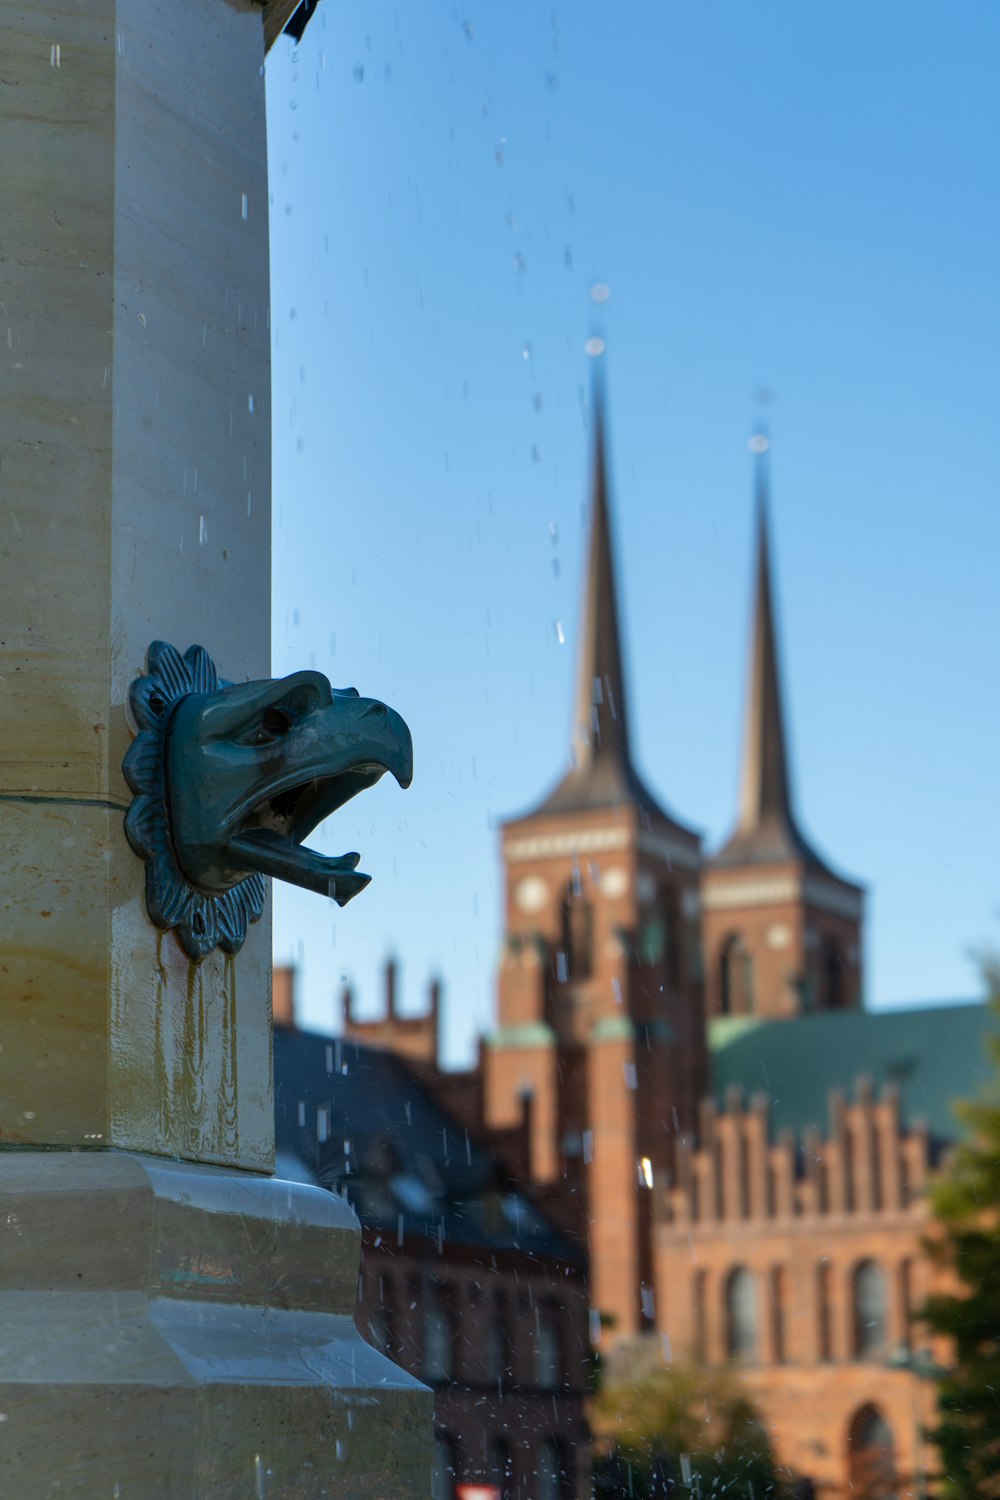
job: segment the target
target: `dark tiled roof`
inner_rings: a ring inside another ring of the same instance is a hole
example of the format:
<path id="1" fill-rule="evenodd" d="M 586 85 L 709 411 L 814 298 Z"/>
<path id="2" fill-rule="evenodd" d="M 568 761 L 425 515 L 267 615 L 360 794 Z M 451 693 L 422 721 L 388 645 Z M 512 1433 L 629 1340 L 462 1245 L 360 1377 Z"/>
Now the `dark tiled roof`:
<path id="1" fill-rule="evenodd" d="M 747 1096 L 763 1091 L 770 1098 L 772 1131 L 790 1128 L 800 1135 L 809 1125 L 827 1129 L 829 1093 L 836 1088 L 851 1098 L 858 1076 L 869 1076 L 876 1088 L 892 1082 L 899 1088 L 902 1122 L 907 1126 L 922 1118 L 939 1141 L 956 1139 L 960 1128 L 953 1112 L 954 1101 L 975 1095 L 997 1074 L 985 1051 L 986 1036 L 998 1033 L 997 1019 L 985 1004 L 967 1002 L 901 1010 L 828 1012 L 788 1020 L 758 1021 L 751 1018 L 720 1018 L 711 1023 L 709 1034 L 714 1090 L 720 1108 L 730 1087 L 739 1086 Z"/>
<path id="2" fill-rule="evenodd" d="M 510 1250 L 582 1264 L 582 1256 L 534 1205 L 505 1181 L 495 1158 L 446 1113 L 401 1059 L 390 1052 L 305 1032 L 275 1027 L 275 1097 L 277 1150 L 284 1169 L 296 1162 L 320 1184 L 347 1194 L 364 1224 L 396 1239 L 400 1235 L 494 1250 Z"/>

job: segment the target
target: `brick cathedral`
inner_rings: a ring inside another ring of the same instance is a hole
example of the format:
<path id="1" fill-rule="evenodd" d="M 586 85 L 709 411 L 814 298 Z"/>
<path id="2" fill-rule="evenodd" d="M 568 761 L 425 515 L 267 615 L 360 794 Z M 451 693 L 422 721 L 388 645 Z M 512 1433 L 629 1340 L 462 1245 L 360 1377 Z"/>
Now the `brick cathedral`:
<path id="1" fill-rule="evenodd" d="M 437 1069 L 436 1016 L 361 1022 L 344 1012 L 348 1035 L 403 1050 L 433 1076 L 439 1099 L 492 1143 L 512 1172 L 589 1252 L 593 1339 L 609 1352 L 656 1343 L 665 1359 L 739 1364 L 764 1414 L 779 1460 L 828 1496 L 844 1494 L 880 1468 L 902 1494 L 922 1493 L 924 1469 L 933 1462 L 919 1431 L 932 1417 L 931 1351 L 910 1317 L 928 1290 L 930 1271 L 920 1249 L 927 1224 L 925 1184 L 955 1129 L 950 1101 L 973 1092 L 984 1068 L 985 1009 L 975 1003 L 869 1014 L 862 1005 L 864 891 L 827 865 L 800 828 L 791 792 L 769 544 L 766 441 L 755 444 L 756 559 L 740 796 L 734 831 L 718 851 L 705 851 L 699 835 L 660 804 L 635 769 L 619 609 L 604 419 L 599 398 L 594 411 L 591 523 L 574 714 L 571 769 L 532 811 L 504 824 L 505 932 L 499 976 L 497 1028 L 481 1044 L 478 1067 L 463 1075 Z"/>

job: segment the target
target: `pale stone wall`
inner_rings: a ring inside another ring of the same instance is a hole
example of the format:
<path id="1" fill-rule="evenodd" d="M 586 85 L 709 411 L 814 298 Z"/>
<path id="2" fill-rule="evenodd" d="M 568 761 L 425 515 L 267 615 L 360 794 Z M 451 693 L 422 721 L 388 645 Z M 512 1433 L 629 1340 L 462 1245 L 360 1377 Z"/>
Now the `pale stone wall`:
<path id="1" fill-rule="evenodd" d="M 146 918 L 143 867 L 124 840 L 121 819 L 130 799 L 120 766 L 130 739 L 124 701 L 152 638 L 206 645 L 224 675 L 237 680 L 269 673 L 269 352 L 267 205 L 261 11 L 247 0 L 90 0 L 74 5 L 0 2 L 4 86 L 0 98 L 4 183 L 0 261 L 0 659 L 5 723 L 0 755 L 0 981 L 0 1144 L 106 1143 L 264 1169 L 274 1158 L 268 1041 L 270 922 L 266 914 L 235 961 L 216 953 L 196 968 Z"/>

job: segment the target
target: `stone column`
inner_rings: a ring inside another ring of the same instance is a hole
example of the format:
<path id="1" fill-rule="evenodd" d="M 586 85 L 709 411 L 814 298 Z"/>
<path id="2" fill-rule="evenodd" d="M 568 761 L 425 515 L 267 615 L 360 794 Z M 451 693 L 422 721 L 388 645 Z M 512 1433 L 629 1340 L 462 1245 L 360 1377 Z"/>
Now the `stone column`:
<path id="1" fill-rule="evenodd" d="M 236 962 L 216 953 L 196 966 L 151 926 L 145 912 L 143 868 L 121 834 L 130 796 L 120 765 L 131 738 L 124 703 L 152 638 L 205 646 L 231 680 L 269 675 L 270 486 L 267 188 L 260 7 L 217 0 L 32 0 L 31 5 L 0 0 L 0 127 L 5 165 L 0 258 L 0 486 L 0 665 L 4 731 L 0 747 L 0 938 L 3 970 L 0 1143 L 48 1145 L 109 1144 L 267 1170 L 273 1165 L 273 1115 L 268 1044 L 270 921 L 256 923 Z"/>
<path id="2" fill-rule="evenodd" d="M 235 958 L 217 951 L 196 964 L 148 921 L 143 867 L 124 837 L 127 693 L 153 639 L 205 647 L 232 681 L 269 676 L 270 578 L 269 297 L 263 9 L 244 0 L 0 0 L 0 127 L 5 182 L 0 210 L 0 845 L 0 1279 L 5 1322 L 0 1489 L 20 1496 L 117 1494 L 160 1500 L 182 1496 L 426 1495 L 429 1464 L 430 1395 L 359 1341 L 351 1322 L 360 1239 L 355 1216 L 331 1195 L 267 1179 L 274 1160 L 269 907 Z"/>

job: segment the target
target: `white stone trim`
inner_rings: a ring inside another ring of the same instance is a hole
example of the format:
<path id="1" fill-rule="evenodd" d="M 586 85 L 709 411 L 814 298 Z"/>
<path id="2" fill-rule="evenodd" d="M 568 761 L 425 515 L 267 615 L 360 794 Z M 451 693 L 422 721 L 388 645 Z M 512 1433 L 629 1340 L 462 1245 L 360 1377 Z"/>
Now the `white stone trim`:
<path id="1" fill-rule="evenodd" d="M 583 855 L 621 849 L 628 847 L 631 831 L 627 826 L 608 828 L 576 829 L 562 833 L 510 839 L 504 843 L 504 854 L 509 863 L 550 857 Z"/>
<path id="2" fill-rule="evenodd" d="M 860 892 L 845 889 L 831 881 L 816 876 L 800 879 L 792 875 L 704 883 L 702 890 L 702 905 L 705 910 L 728 910 L 743 907 L 757 907 L 802 901 L 833 914 L 852 920 L 860 920 L 862 916 L 862 896 Z"/>
<path id="3" fill-rule="evenodd" d="M 763 906 L 794 902 L 800 897 L 800 881 L 794 876 L 736 880 L 718 884 L 706 884 L 702 890 L 702 907 L 707 910 L 725 910 L 748 906 Z"/>

